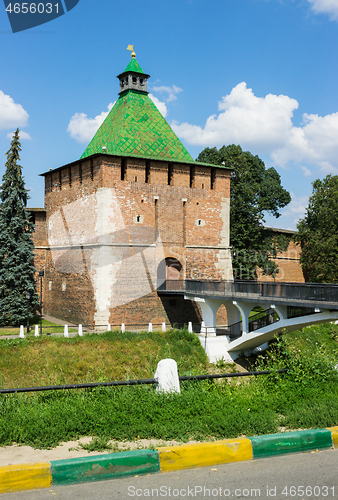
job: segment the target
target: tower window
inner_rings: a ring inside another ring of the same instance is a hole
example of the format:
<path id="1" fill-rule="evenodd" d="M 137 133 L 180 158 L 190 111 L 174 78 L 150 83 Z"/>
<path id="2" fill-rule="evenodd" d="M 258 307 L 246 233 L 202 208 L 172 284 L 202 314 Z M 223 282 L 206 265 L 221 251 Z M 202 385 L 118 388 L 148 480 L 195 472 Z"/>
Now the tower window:
<path id="1" fill-rule="evenodd" d="M 213 191 L 216 187 L 216 169 L 211 169 L 211 188 Z"/>
<path id="2" fill-rule="evenodd" d="M 136 224 L 138 223 L 142 224 L 144 222 L 144 218 L 143 215 L 137 215 L 133 218 L 133 222 Z"/>
<path id="3" fill-rule="evenodd" d="M 173 173 L 174 169 L 172 164 L 168 164 L 168 185 L 173 185 Z"/>
<path id="4" fill-rule="evenodd" d="M 135 85 L 137 83 L 137 79 L 134 75 L 132 78 L 132 81 Z"/>
<path id="5" fill-rule="evenodd" d="M 121 166 L 121 180 L 124 181 L 126 176 L 126 159 L 122 159 Z"/>
<path id="6" fill-rule="evenodd" d="M 148 183 L 150 182 L 150 161 L 148 161 L 146 162 L 145 177 L 145 182 Z"/>
<path id="7" fill-rule="evenodd" d="M 195 175 L 195 168 L 194 166 L 190 166 L 190 188 L 194 187 Z"/>

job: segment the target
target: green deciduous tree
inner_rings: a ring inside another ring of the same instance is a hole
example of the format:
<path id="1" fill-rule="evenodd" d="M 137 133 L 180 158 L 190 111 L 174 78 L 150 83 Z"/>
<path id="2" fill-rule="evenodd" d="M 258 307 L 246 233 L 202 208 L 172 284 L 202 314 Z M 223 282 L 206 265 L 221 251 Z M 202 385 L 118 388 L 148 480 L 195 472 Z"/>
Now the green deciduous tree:
<path id="1" fill-rule="evenodd" d="M 17 325 L 25 322 L 27 315 L 27 303 L 29 303 L 29 312 L 31 317 L 39 302 L 35 288 L 33 258 L 34 260 L 34 245 L 32 239 L 34 227 L 25 208 L 28 197 L 22 174 L 22 168 L 19 164 L 21 147 L 19 136 L 18 128 L 14 134 L 10 149 L 7 153 L 6 169 L 2 179 L 2 184 L 0 188 L 0 318 L 0 325 Z M 31 295 L 28 301 L 26 294 Z"/>
<path id="2" fill-rule="evenodd" d="M 277 236 L 273 231 L 264 228 L 264 214 L 269 213 L 278 218 L 280 214 L 280 209 L 286 206 L 291 200 L 290 194 L 281 185 L 280 176 L 273 167 L 267 169 L 264 163 L 258 156 L 254 156 L 249 152 L 244 152 L 240 146 L 230 145 L 219 148 L 205 148 L 198 157 L 197 161 L 230 167 L 234 170 L 231 175 L 230 218 L 230 241 L 233 251 L 233 264 L 235 279 L 257 279 L 257 268 L 261 269 L 263 274 L 274 276 L 278 271 L 278 265 L 270 259 L 277 256 L 278 251 L 286 249 L 289 240 L 281 235 Z"/>
<path id="3" fill-rule="evenodd" d="M 313 182 L 313 192 L 309 199 L 309 203 L 304 217 L 297 225 L 298 232 L 295 236 L 296 241 L 301 244 L 302 250 L 300 261 L 306 281 L 321 283 L 338 283 L 338 260 L 337 256 L 338 248 L 338 175 L 327 175 L 323 181 L 318 179 Z"/>

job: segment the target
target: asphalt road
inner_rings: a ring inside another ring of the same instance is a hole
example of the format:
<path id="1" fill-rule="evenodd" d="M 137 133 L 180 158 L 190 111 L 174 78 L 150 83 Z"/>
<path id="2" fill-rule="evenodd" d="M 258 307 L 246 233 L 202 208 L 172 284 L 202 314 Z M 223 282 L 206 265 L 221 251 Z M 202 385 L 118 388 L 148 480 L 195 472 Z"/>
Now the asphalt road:
<path id="1" fill-rule="evenodd" d="M 228 498 L 241 499 L 245 498 L 252 499 L 256 498 L 285 500 L 290 499 L 338 499 L 338 449 L 324 451 L 295 454 L 224 465 L 143 476 L 67 486 L 55 487 L 48 489 L 0 495 L 0 500 L 44 500 L 48 499 L 67 500 L 121 500 L 155 498 L 163 498 L 183 500 L 187 498 L 204 499 L 223 499 Z"/>

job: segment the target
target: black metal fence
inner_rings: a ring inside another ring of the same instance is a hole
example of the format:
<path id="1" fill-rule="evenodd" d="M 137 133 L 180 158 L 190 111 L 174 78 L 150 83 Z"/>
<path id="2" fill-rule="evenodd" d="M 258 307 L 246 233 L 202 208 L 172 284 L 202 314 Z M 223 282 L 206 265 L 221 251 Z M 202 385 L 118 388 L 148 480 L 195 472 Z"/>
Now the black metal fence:
<path id="1" fill-rule="evenodd" d="M 280 319 L 274 308 L 270 308 L 260 312 L 250 317 L 248 324 L 248 333 L 252 332 L 264 327 L 272 324 L 276 322 Z M 242 334 L 242 321 L 241 321 L 229 326 L 229 331 L 230 339 L 233 340 L 240 337 Z"/>
<path id="2" fill-rule="evenodd" d="M 20 388 L 0 389 L 0 394 L 8 394 L 28 392 L 36 392 L 56 390 L 78 389 L 102 387 L 122 386 L 145 385 L 157 384 L 158 380 L 154 378 L 152 379 L 141 379 L 122 381 L 105 382 L 95 383 L 69 384 L 54 386 L 48 386 L 32 387 Z M 266 375 L 272 373 L 271 369 L 262 371 L 240 372 L 234 373 L 205 375 L 185 376 L 180 376 L 179 381 L 197 380 L 218 379 L 225 378 L 242 377 L 262 375 Z M 276 371 L 279 373 L 286 373 L 289 369 L 281 369 Z"/>

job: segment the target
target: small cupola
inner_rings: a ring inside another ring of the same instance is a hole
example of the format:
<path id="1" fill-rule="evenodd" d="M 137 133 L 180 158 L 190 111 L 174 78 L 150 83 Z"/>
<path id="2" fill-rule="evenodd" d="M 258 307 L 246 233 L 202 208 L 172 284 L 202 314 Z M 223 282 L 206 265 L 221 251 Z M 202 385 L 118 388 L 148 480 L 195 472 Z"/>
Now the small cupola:
<path id="1" fill-rule="evenodd" d="M 119 95 L 126 91 L 131 90 L 135 90 L 143 93 L 148 94 L 147 89 L 147 81 L 150 75 L 145 74 L 139 64 L 136 60 L 136 55 L 134 51 L 134 47 L 129 44 L 128 49 L 132 51 L 131 56 L 131 60 L 124 72 L 117 76 L 119 80 L 120 84 L 120 90 Z"/>

